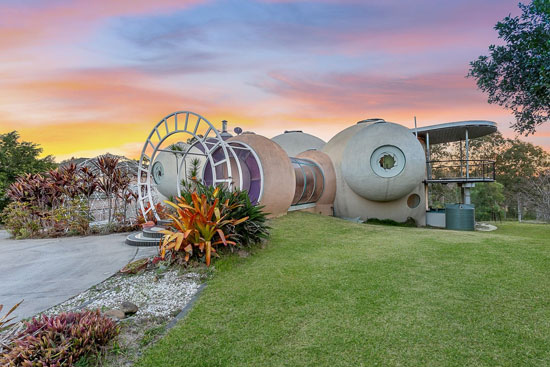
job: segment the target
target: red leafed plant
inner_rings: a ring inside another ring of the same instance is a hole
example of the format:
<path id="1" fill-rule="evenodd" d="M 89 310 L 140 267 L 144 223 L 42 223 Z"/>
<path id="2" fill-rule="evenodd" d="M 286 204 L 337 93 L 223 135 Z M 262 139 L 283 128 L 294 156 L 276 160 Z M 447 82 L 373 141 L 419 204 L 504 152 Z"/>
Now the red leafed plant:
<path id="1" fill-rule="evenodd" d="M 150 208 L 150 204 L 146 203 L 144 207 L 145 211 L 148 211 L 146 217 L 144 217 L 142 211 L 138 209 L 137 218 L 137 220 L 136 220 L 138 224 L 142 224 L 148 222 L 156 222 L 157 221 L 155 216 L 154 215 L 152 210 L 147 210 Z M 156 203 L 154 207 L 157 214 L 161 220 L 169 219 L 169 217 L 165 207 L 160 203 Z"/>
<path id="2" fill-rule="evenodd" d="M 214 190 L 215 201 L 210 204 L 204 194 L 200 196 L 195 192 L 193 192 L 189 203 L 182 197 L 177 198 L 177 204 L 167 201 L 165 202 L 176 209 L 176 216 L 168 215 L 172 220 L 172 226 L 175 230 L 166 230 L 160 231 L 165 235 L 160 244 L 160 256 L 164 258 L 167 251 L 178 252 L 183 251 L 185 254 L 184 258 L 186 262 L 193 256 L 201 257 L 204 253 L 206 266 L 210 265 L 212 253 L 216 254 L 216 246 L 220 244 L 226 245 L 235 245 L 236 243 L 227 239 L 232 235 L 224 233 L 223 229 L 227 224 L 231 224 L 235 226 L 247 220 L 248 217 L 237 219 L 225 219 L 226 215 L 221 215 L 235 206 L 229 206 L 228 200 L 221 204 L 217 196 L 219 189 Z"/>
<path id="3" fill-rule="evenodd" d="M 119 334 L 119 327 L 111 319 L 100 314 L 99 310 L 73 313 L 64 313 L 50 317 L 44 315 L 40 318 L 34 318 L 29 322 L 24 323 L 26 327 L 19 337 L 0 355 L 0 366 L 72 366 L 80 357 L 100 352 L 102 347 L 106 346 L 108 342 Z"/>

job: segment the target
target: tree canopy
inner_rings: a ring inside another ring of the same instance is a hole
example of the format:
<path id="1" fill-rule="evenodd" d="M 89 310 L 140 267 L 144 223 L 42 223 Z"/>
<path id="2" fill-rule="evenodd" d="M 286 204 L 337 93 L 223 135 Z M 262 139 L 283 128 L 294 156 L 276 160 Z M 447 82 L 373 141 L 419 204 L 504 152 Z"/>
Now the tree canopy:
<path id="1" fill-rule="evenodd" d="M 546 0 L 534 0 L 530 5 L 518 4 L 523 14 L 513 17 L 509 15 L 494 26 L 498 33 L 498 37 L 504 41 L 504 45 L 489 45 L 489 56 L 482 55 L 476 60 L 471 62 L 468 76 L 475 78 L 480 89 L 488 95 L 488 103 L 501 105 L 512 111 L 517 121 L 511 126 L 518 132 L 527 135 L 535 132 L 536 128 L 550 119 L 550 2 Z"/>
<path id="2" fill-rule="evenodd" d="M 503 185 L 497 182 L 479 184 L 474 187 L 471 194 L 472 195 L 471 200 L 476 206 L 475 216 L 477 220 L 500 220 L 504 218 L 504 211 L 503 206 L 505 201 L 505 197 L 503 193 L 504 189 Z"/>
<path id="3" fill-rule="evenodd" d="M 6 189 L 13 183 L 18 176 L 27 173 L 36 173 L 46 171 L 56 166 L 52 156 L 49 155 L 43 158 L 38 158 L 42 152 L 42 148 L 37 144 L 31 142 L 19 141 L 20 137 L 16 130 L 5 134 L 0 134 L 0 210 L 7 204 L 7 199 L 5 196 Z"/>
<path id="4" fill-rule="evenodd" d="M 525 190 L 526 185 L 550 170 L 550 154 L 540 147 L 516 138 L 512 139 L 504 137 L 498 132 L 484 137 L 470 140 L 470 159 L 486 159 L 495 161 L 496 180 L 502 187 L 491 185 L 491 187 L 483 187 L 486 183 L 477 184 L 472 193 L 472 201 L 476 206 L 476 210 L 481 216 L 477 219 L 496 218 L 502 214 L 496 210 L 495 205 L 507 205 L 510 215 L 517 215 L 518 195 L 525 199 L 527 194 Z M 454 202 L 459 199 L 454 185 L 432 185 L 430 192 L 431 206 L 440 207 L 445 203 Z M 460 144 L 465 144 L 462 142 L 433 145 L 431 149 L 431 158 L 435 160 L 460 159 Z"/>

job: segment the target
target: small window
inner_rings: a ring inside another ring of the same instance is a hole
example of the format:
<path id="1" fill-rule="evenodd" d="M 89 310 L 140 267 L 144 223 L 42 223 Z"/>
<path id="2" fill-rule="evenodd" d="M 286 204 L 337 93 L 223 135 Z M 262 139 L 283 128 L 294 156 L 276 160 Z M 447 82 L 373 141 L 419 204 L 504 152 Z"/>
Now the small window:
<path id="1" fill-rule="evenodd" d="M 161 162 L 155 162 L 153 166 L 153 179 L 155 183 L 156 184 L 160 184 L 161 181 L 164 174 L 164 170 L 163 166 Z"/>
<path id="2" fill-rule="evenodd" d="M 420 196 L 416 194 L 412 194 L 408 197 L 407 202 L 407 206 L 412 209 L 417 208 L 420 203 Z"/>

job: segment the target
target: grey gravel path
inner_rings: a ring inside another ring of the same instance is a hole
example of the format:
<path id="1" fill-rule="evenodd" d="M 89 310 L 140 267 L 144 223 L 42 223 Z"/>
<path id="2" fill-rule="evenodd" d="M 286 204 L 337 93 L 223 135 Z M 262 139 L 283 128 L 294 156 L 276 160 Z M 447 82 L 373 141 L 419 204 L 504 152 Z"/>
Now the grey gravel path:
<path id="1" fill-rule="evenodd" d="M 134 247 L 124 244 L 126 234 L 116 234 L 101 236 L 73 237 L 50 239 L 18 240 L 9 239 L 6 231 L 0 231 L 0 304 L 4 304 L 4 311 L 22 299 L 23 303 L 14 314 L 19 318 L 30 317 L 72 297 L 101 282 L 115 273 L 129 262 L 135 259 L 152 255 L 157 251 L 156 247 Z"/>

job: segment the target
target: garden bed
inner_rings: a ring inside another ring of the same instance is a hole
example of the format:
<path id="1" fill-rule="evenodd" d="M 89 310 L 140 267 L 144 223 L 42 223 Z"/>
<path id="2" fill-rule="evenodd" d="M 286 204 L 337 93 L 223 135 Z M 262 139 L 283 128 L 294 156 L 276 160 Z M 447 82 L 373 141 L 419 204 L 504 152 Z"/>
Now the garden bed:
<path id="1" fill-rule="evenodd" d="M 178 313 L 193 296 L 197 291 L 201 283 L 201 275 L 194 272 L 182 272 L 178 270 L 169 270 L 163 271 L 149 270 L 140 274 L 132 275 L 118 274 L 61 304 L 56 306 L 45 312 L 48 314 L 81 309 L 99 309 L 103 311 L 118 308 L 125 301 L 133 303 L 138 306 L 138 312 L 131 317 L 141 320 L 151 318 L 168 318 Z"/>
<path id="2" fill-rule="evenodd" d="M 150 269 L 134 275 L 128 275 L 119 273 L 101 283 L 62 303 L 44 312 L 49 315 L 70 311 L 76 311 L 84 309 L 99 309 L 103 312 L 120 309 L 123 302 L 129 302 L 138 306 L 137 312 L 120 320 L 121 332 L 117 340 L 108 349 L 107 353 L 101 357 L 101 361 L 89 361 L 87 365 L 116 366 L 131 366 L 140 355 L 143 348 L 156 340 L 165 333 L 167 324 L 175 318 L 197 293 L 206 276 L 200 267 L 195 271 L 176 268 L 174 269 Z"/>

